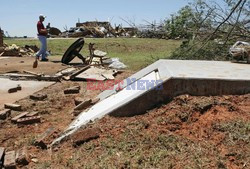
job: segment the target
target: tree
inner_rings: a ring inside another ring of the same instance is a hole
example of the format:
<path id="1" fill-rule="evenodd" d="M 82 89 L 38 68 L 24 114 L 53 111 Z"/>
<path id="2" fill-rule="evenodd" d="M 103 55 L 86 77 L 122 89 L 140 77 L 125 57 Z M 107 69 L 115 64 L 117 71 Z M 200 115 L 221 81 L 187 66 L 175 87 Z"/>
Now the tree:
<path id="1" fill-rule="evenodd" d="M 192 24 L 185 24 L 184 31 L 189 31 L 187 32 L 193 36 L 187 36 L 187 42 L 186 40 L 178 51 L 174 53 L 173 58 L 197 59 L 220 60 L 224 60 L 228 59 L 227 55 L 229 46 L 239 40 L 243 40 L 248 41 L 250 38 L 249 34 L 250 32 L 250 0 L 224 0 L 222 4 L 219 4 L 215 1 L 201 0 L 197 0 L 191 4 L 188 7 L 184 7 L 192 14 L 184 15 L 189 17 L 187 18 L 183 17 L 183 9 L 182 8 L 174 18 L 174 20 L 177 20 L 180 18 L 184 18 L 184 23 L 189 23 L 190 19 Z M 174 36 L 178 36 L 182 35 L 182 33 L 175 32 Z M 180 30 L 180 28 L 174 24 L 174 26 Z M 170 22 L 173 23 L 177 23 L 174 21 Z"/>

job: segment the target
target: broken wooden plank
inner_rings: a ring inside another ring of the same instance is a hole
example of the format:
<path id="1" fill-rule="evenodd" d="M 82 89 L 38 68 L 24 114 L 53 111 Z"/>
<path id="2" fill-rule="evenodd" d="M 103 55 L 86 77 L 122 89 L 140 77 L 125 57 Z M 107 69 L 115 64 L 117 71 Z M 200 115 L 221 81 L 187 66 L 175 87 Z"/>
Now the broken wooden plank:
<path id="1" fill-rule="evenodd" d="M 74 110 L 82 110 L 90 106 L 92 101 L 91 99 L 88 99 L 84 101 L 74 108 Z"/>
<path id="2" fill-rule="evenodd" d="M 65 69 L 64 69 L 60 71 L 57 73 L 56 74 L 56 75 L 63 76 L 68 76 L 74 73 L 75 71 L 76 73 L 76 68 L 72 67 L 70 67 Z"/>
<path id="3" fill-rule="evenodd" d="M 85 102 L 85 99 L 80 97 L 76 97 L 74 100 L 76 106 L 83 102 L 84 100 Z"/>
<path id="4" fill-rule="evenodd" d="M 20 79 L 25 80 L 32 80 L 47 81 L 54 81 L 56 82 L 61 80 L 59 79 L 63 76 L 51 76 L 47 75 L 39 76 L 27 74 L 19 74 L 9 73 L 7 74 L 0 74 L 0 77 L 13 79 L 20 80 Z"/>
<path id="5" fill-rule="evenodd" d="M 29 113 L 25 116 L 30 117 L 37 116 L 39 113 L 40 112 L 31 112 Z"/>
<path id="6" fill-rule="evenodd" d="M 116 78 L 112 75 L 114 74 L 105 73 L 102 73 L 102 76 L 108 80 L 114 80 Z"/>
<path id="7" fill-rule="evenodd" d="M 3 109 L 5 110 L 1 110 L 0 113 L 0 120 L 4 120 L 10 116 L 11 114 L 11 110 L 9 109 Z"/>
<path id="8" fill-rule="evenodd" d="M 90 68 L 90 65 L 88 65 L 84 67 L 77 71 L 71 75 L 70 76 L 71 81 L 73 79 L 78 75 L 85 71 L 86 70 Z"/>
<path id="9" fill-rule="evenodd" d="M 18 119 L 25 117 L 26 117 L 26 115 L 30 112 L 24 112 L 16 116 L 11 119 L 11 122 L 16 123 Z"/>
<path id="10" fill-rule="evenodd" d="M 15 151 L 9 151 L 5 153 L 4 162 L 4 168 L 7 169 L 15 169 L 16 168 L 16 164 L 15 159 L 16 159 L 16 155 Z"/>
<path id="11" fill-rule="evenodd" d="M 43 74 L 36 73 L 31 71 L 26 71 L 24 70 L 23 72 L 28 74 L 38 76 L 42 76 Z"/>
<path id="12" fill-rule="evenodd" d="M 9 103 L 5 103 L 7 104 L 4 104 L 4 108 L 7 109 L 18 111 L 21 111 L 21 105 L 13 104 Z"/>
<path id="13" fill-rule="evenodd" d="M 31 117 L 20 118 L 15 122 L 18 124 L 29 125 L 27 124 L 40 123 L 41 121 L 41 117 L 39 116 L 35 116 Z"/>
<path id="14" fill-rule="evenodd" d="M 48 128 L 42 135 L 40 135 L 35 141 L 35 145 L 38 146 L 43 149 L 47 149 L 47 145 L 46 140 L 49 136 L 53 134 L 54 132 L 55 131 L 53 127 Z"/>
<path id="15" fill-rule="evenodd" d="M 38 76 L 36 79 L 38 80 L 45 81 L 57 81 L 55 82 L 60 81 L 60 78 L 63 76 L 53 76 L 46 75 L 42 76 Z"/>

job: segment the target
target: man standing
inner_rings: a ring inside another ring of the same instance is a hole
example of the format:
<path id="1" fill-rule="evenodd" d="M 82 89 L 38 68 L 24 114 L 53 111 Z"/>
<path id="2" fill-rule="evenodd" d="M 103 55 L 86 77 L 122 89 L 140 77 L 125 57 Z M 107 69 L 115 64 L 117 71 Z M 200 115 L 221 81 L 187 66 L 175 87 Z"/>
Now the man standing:
<path id="1" fill-rule="evenodd" d="M 41 14 L 39 17 L 39 20 L 37 24 L 38 38 L 41 44 L 41 45 L 40 49 L 36 55 L 36 56 L 38 60 L 41 55 L 41 58 L 42 56 L 41 61 L 48 61 L 47 56 L 47 28 L 46 30 L 43 24 L 43 20 L 44 21 L 46 17 L 45 16 Z"/>

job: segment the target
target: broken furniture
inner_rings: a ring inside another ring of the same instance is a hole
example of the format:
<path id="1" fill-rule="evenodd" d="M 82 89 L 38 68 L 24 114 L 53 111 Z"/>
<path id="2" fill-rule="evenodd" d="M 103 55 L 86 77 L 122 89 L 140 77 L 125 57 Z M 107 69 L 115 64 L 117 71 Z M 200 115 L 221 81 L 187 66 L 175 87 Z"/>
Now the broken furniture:
<path id="1" fill-rule="evenodd" d="M 94 45 L 96 44 L 92 43 L 89 43 L 89 48 L 90 56 L 88 62 L 88 64 L 91 64 L 93 60 L 93 58 L 99 58 L 100 60 L 102 66 L 103 64 L 103 59 L 107 54 L 108 53 L 99 50 L 95 50 Z"/>

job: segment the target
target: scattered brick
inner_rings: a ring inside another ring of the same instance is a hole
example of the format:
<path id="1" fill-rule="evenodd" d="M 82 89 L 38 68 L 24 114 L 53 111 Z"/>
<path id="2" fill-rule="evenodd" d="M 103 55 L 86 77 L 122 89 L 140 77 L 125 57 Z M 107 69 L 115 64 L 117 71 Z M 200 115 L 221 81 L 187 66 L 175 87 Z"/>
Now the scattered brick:
<path id="1" fill-rule="evenodd" d="M 29 164 L 29 157 L 28 152 L 26 147 L 22 147 L 24 148 L 18 150 L 16 154 L 16 163 L 21 166 L 24 166 Z"/>
<path id="2" fill-rule="evenodd" d="M 5 110 L 1 110 L 0 113 L 0 120 L 4 120 L 10 116 L 11 114 L 11 110 L 9 109 L 3 109 Z"/>
<path id="3" fill-rule="evenodd" d="M 16 111 L 21 111 L 22 110 L 20 105 L 7 103 L 5 104 L 4 105 L 5 109 L 8 109 Z"/>
<path id="4" fill-rule="evenodd" d="M 76 97 L 74 100 L 76 106 L 80 104 L 84 101 L 86 100 L 80 97 Z"/>
<path id="5" fill-rule="evenodd" d="M 17 124 L 23 124 L 28 125 L 26 124 L 40 123 L 41 121 L 41 117 L 39 116 L 34 116 L 32 117 L 20 118 L 17 120 Z"/>
<path id="6" fill-rule="evenodd" d="M 0 147 L 0 169 L 3 165 L 3 160 L 5 152 L 5 148 L 4 147 Z"/>
<path id="7" fill-rule="evenodd" d="M 99 138 L 100 133 L 101 135 L 101 130 L 98 128 L 95 128 L 91 129 L 85 129 L 77 132 L 71 136 L 71 140 L 73 141 L 73 145 L 76 146 L 78 146 L 82 144 L 91 140 Z"/>
<path id="8" fill-rule="evenodd" d="M 48 137 L 50 137 L 54 132 L 55 131 L 53 127 L 48 128 L 42 135 L 41 135 L 36 139 L 35 144 L 37 146 L 38 146 L 43 149 L 47 149 L 47 141 Z"/>
<path id="9" fill-rule="evenodd" d="M 4 168 L 7 169 L 16 169 L 16 162 L 15 161 L 16 157 L 14 156 L 16 156 L 15 151 L 10 151 L 5 153 L 4 162 Z"/>
<path id="10" fill-rule="evenodd" d="M 14 93 L 18 91 L 16 87 L 14 88 L 12 88 L 8 89 L 8 93 Z"/>
<path id="11" fill-rule="evenodd" d="M 92 102 L 92 101 L 93 100 L 89 99 L 84 101 L 74 108 L 74 110 L 82 110 L 90 106 Z"/>
<path id="12" fill-rule="evenodd" d="M 22 90 L 21 84 L 20 86 L 18 83 L 17 87 L 10 88 L 8 91 L 8 93 L 14 93 L 18 91 Z"/>
<path id="13" fill-rule="evenodd" d="M 80 92 L 80 86 L 75 86 L 64 90 L 64 94 L 76 94 Z"/>
<path id="14" fill-rule="evenodd" d="M 26 117 L 27 114 L 29 114 L 29 112 L 24 112 L 20 114 L 11 119 L 11 122 L 16 123 L 18 119 L 25 117 Z"/>
<path id="15" fill-rule="evenodd" d="M 47 98 L 47 94 L 32 94 L 34 95 L 30 95 L 30 99 L 34 100 L 41 101 L 45 100 Z"/>

